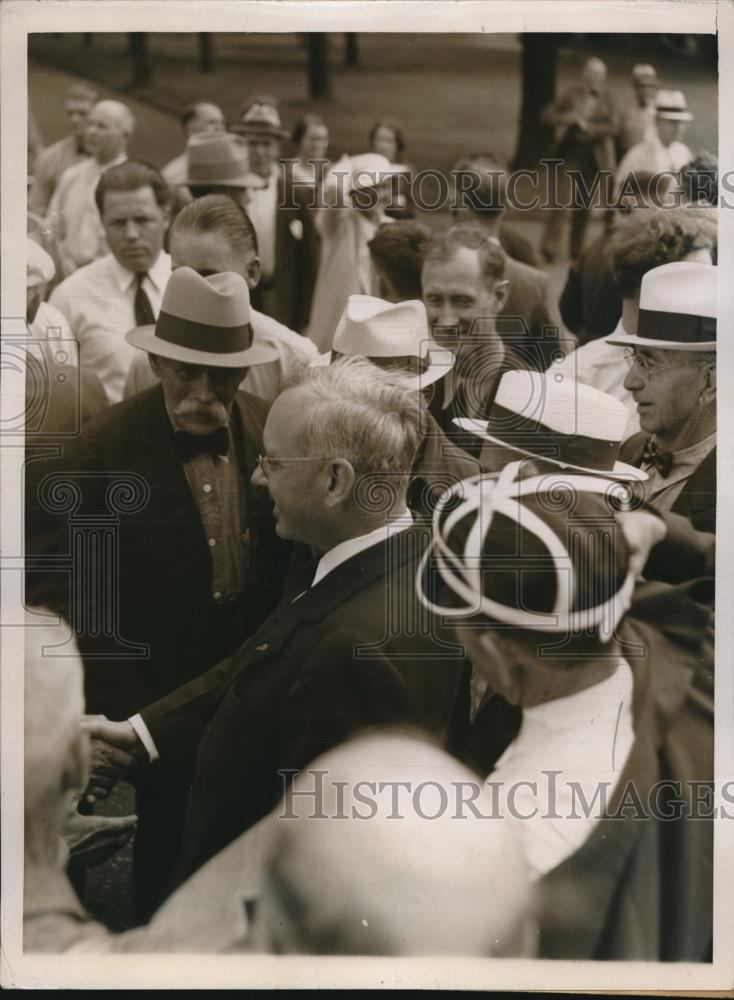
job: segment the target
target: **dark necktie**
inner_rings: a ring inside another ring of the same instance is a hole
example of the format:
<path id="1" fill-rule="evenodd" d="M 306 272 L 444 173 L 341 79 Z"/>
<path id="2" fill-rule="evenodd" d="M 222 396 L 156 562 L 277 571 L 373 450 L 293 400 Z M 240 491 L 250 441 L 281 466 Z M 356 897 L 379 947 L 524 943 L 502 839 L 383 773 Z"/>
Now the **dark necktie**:
<path id="1" fill-rule="evenodd" d="M 138 273 L 136 276 L 136 289 L 134 303 L 135 321 L 137 326 L 145 326 L 155 324 L 155 316 L 149 299 L 143 287 L 143 281 L 147 277 L 147 273 Z"/>
<path id="2" fill-rule="evenodd" d="M 203 436 L 192 435 L 186 432 L 176 431 L 174 437 L 177 450 L 182 460 L 186 461 L 203 452 L 209 452 L 213 455 L 226 455 L 229 447 L 229 435 L 227 427 L 221 427 L 211 434 Z"/>
<path id="3" fill-rule="evenodd" d="M 662 451 L 658 449 L 656 444 L 652 438 L 648 438 L 645 444 L 642 455 L 642 465 L 653 465 L 659 472 L 662 478 L 666 478 L 670 473 L 673 462 L 673 456 L 672 452 Z"/>

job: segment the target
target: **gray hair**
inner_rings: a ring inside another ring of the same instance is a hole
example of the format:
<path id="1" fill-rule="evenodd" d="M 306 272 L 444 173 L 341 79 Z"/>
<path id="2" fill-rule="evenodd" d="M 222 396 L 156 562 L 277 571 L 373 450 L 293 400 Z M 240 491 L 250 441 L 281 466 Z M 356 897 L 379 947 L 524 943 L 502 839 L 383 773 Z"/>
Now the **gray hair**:
<path id="1" fill-rule="evenodd" d="M 345 459 L 375 483 L 377 476 L 381 482 L 390 481 L 392 493 L 407 489 L 411 471 L 423 433 L 425 405 L 420 393 L 414 389 L 396 372 L 383 370 L 362 357 L 347 357 L 325 367 L 296 367 L 281 381 L 281 391 L 296 388 L 307 389 L 315 399 L 315 405 L 304 411 L 299 436 L 299 448 L 304 456 L 331 455 Z"/>

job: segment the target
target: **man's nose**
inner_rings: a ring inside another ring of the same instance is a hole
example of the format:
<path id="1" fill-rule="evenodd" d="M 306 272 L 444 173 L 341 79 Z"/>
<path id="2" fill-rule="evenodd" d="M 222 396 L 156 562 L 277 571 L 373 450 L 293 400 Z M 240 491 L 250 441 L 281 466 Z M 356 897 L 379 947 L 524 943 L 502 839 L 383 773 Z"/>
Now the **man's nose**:
<path id="1" fill-rule="evenodd" d="M 254 487 L 267 487 L 267 479 L 262 468 L 262 466 L 259 461 L 251 477 L 251 482 Z"/>
<path id="2" fill-rule="evenodd" d="M 214 401 L 217 397 L 211 380 L 208 372 L 203 372 L 194 382 L 192 388 L 193 393 L 200 402 L 209 402 Z"/>
<path id="3" fill-rule="evenodd" d="M 140 230 L 136 223 L 130 219 L 126 222 L 124 234 L 126 239 L 133 240 L 137 239 L 140 234 Z"/>
<path id="4" fill-rule="evenodd" d="M 640 389 L 644 386 L 644 381 L 642 378 L 636 365 L 633 364 L 623 382 L 624 387 L 627 391 L 632 392 Z"/>

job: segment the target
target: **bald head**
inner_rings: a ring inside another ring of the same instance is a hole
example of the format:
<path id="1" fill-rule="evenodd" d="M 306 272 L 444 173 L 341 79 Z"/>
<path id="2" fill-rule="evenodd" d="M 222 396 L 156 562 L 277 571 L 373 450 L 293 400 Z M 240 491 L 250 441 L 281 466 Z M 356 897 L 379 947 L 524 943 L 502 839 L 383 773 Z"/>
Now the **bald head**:
<path id="1" fill-rule="evenodd" d="M 600 58 L 592 57 L 585 62 L 582 75 L 585 82 L 591 91 L 598 91 L 606 84 L 607 68 L 605 63 Z"/>
<path id="2" fill-rule="evenodd" d="M 479 778 L 443 751 L 410 735 L 375 735 L 354 740 L 317 759 L 297 780 L 274 829 L 257 916 L 258 946 L 275 952 L 404 955 L 432 954 L 497 955 L 528 954 L 532 932 L 530 884 L 511 819 L 479 819 L 476 814 L 491 815 L 491 803 Z"/>
<path id="3" fill-rule="evenodd" d="M 40 611 L 26 615 L 25 686 L 25 804 L 27 852 L 55 835 L 67 811 L 70 792 L 84 786 L 86 781 L 87 751 L 86 737 L 81 734 L 80 723 L 84 709 L 83 676 L 81 660 L 71 644 L 64 646 L 62 656 L 60 648 L 69 634 L 68 626 L 54 626 L 48 612 Z"/>
<path id="4" fill-rule="evenodd" d="M 135 128 L 135 118 L 125 104 L 114 100 L 104 100 L 94 105 L 88 117 L 85 135 L 85 141 L 88 152 L 102 164 L 108 163 L 126 152 L 128 142 Z"/>

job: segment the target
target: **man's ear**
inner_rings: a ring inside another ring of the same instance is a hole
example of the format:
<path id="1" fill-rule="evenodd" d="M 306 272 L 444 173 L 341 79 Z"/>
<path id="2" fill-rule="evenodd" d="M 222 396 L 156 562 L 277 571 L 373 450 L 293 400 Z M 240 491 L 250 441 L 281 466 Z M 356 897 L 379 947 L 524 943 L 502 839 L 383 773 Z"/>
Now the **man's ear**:
<path id="1" fill-rule="evenodd" d="M 356 481 L 356 473 L 350 462 L 345 459 L 338 458 L 331 461 L 326 471 L 328 478 L 327 492 L 325 500 L 327 506 L 334 507 L 350 498 L 353 494 Z"/>
<path id="2" fill-rule="evenodd" d="M 262 275 L 262 267 L 261 262 L 258 256 L 254 256 L 248 264 L 246 268 L 245 279 L 249 289 L 254 290 L 258 285 Z"/>
<path id="3" fill-rule="evenodd" d="M 496 283 L 494 291 L 497 307 L 497 313 L 501 313 L 504 309 L 509 298 L 510 288 L 510 283 L 509 279 L 505 279 Z"/>
<path id="4" fill-rule="evenodd" d="M 716 400 L 716 385 L 717 381 L 716 370 L 716 366 L 713 364 L 708 365 L 703 375 L 703 389 L 700 397 L 702 402 L 707 404 L 712 403 Z"/>

